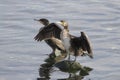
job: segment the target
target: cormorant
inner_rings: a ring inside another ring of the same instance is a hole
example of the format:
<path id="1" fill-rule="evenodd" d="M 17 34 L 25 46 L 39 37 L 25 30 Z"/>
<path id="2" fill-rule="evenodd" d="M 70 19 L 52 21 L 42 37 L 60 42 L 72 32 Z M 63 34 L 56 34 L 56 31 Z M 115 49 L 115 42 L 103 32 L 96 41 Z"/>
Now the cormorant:
<path id="1" fill-rule="evenodd" d="M 83 32 L 81 32 L 81 36 L 79 37 L 71 37 L 69 33 L 68 24 L 66 21 L 62 20 L 59 22 L 64 28 L 61 32 L 60 37 L 67 52 L 69 56 L 68 58 L 70 61 L 70 55 L 72 52 L 75 57 L 75 61 L 76 60 L 76 56 L 83 55 L 87 52 L 88 54 L 87 55 L 91 58 L 93 58 L 93 54 L 90 42 L 87 35 Z"/>
<path id="2" fill-rule="evenodd" d="M 38 21 L 44 25 L 45 26 L 41 27 L 38 33 L 34 38 L 35 40 L 40 41 L 45 40 L 45 41 L 53 50 L 52 54 L 53 53 L 55 53 L 56 49 L 62 51 L 60 52 L 65 52 L 65 50 L 64 49 L 60 47 L 60 45 L 56 45 L 57 42 L 57 44 L 60 43 L 56 40 L 59 39 L 60 39 L 60 34 L 62 30 L 59 26 L 60 25 L 58 25 L 55 23 L 49 23 L 49 21 L 47 19 L 43 18 L 38 20 L 36 19 L 33 20 Z M 53 36 L 56 38 L 57 38 L 58 39 L 50 38 Z"/>

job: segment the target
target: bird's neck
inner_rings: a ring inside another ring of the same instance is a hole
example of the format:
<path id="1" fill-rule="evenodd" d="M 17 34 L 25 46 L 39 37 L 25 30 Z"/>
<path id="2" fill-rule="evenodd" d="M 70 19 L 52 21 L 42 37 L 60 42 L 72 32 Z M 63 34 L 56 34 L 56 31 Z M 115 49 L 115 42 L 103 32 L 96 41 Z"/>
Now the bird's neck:
<path id="1" fill-rule="evenodd" d="M 48 23 L 43 24 L 46 26 L 47 26 L 50 24 Z"/>
<path id="2" fill-rule="evenodd" d="M 68 29 L 64 29 L 65 31 L 69 33 L 69 30 Z"/>
<path id="3" fill-rule="evenodd" d="M 67 29 L 63 29 L 62 34 L 61 38 L 62 37 L 63 38 L 68 38 L 69 36 L 69 30 Z"/>
<path id="4" fill-rule="evenodd" d="M 68 26 L 64 26 L 64 31 L 65 29 L 68 33 L 69 31 Z"/>

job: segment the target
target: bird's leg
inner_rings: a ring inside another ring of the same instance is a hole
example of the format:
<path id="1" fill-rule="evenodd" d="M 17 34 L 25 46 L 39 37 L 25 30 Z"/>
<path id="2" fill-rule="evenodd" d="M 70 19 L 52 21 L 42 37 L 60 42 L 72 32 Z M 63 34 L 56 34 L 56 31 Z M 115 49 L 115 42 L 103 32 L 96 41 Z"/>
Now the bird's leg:
<path id="1" fill-rule="evenodd" d="M 72 65 L 70 61 L 70 52 L 71 51 L 67 50 L 68 58 L 69 66 L 69 70 L 68 68 L 69 72 L 70 72 Z M 72 74 L 68 75 L 71 76 L 71 75 Z"/>
<path id="2" fill-rule="evenodd" d="M 75 57 L 74 61 L 75 63 L 78 53 L 79 55 L 77 48 L 75 48 L 75 49 L 74 53 L 75 51 L 74 55 Z"/>
<path id="3" fill-rule="evenodd" d="M 77 57 L 76 55 L 75 58 L 73 62 L 75 62 Z"/>
<path id="4" fill-rule="evenodd" d="M 68 59 L 70 62 L 70 54 L 67 55 L 69 55 Z"/>
<path id="5" fill-rule="evenodd" d="M 68 61 L 70 61 L 70 53 L 68 49 L 67 53 L 68 51 Z"/>
<path id="6" fill-rule="evenodd" d="M 71 78 L 71 73 L 69 73 L 69 78 Z"/>

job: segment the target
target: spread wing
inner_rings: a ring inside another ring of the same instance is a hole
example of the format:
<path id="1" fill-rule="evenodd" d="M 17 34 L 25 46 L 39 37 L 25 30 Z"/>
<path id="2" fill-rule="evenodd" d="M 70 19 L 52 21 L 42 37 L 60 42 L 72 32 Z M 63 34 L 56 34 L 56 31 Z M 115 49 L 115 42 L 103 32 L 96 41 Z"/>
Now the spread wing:
<path id="1" fill-rule="evenodd" d="M 83 32 L 81 32 L 81 36 L 79 37 L 75 37 L 71 39 L 71 43 L 72 47 L 73 47 L 78 51 L 84 52 L 82 53 L 87 52 L 89 57 L 92 58 L 93 58 L 93 54 L 91 44 L 89 39 L 87 35 L 88 34 L 86 34 Z M 81 50 L 82 50 L 83 51 L 81 51 Z"/>
<path id="2" fill-rule="evenodd" d="M 43 39 L 51 38 L 53 36 L 56 38 L 60 39 L 60 34 L 62 30 L 61 29 L 57 24 L 53 23 L 49 24 L 49 25 L 42 28 L 40 30 L 36 36 L 34 38 L 35 40 L 40 41 L 45 40 Z"/>

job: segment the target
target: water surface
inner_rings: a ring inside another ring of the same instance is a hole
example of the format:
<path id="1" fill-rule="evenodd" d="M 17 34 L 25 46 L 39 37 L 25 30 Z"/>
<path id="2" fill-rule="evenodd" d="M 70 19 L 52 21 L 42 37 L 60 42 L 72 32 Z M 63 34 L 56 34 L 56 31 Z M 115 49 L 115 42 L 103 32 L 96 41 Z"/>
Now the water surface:
<path id="1" fill-rule="evenodd" d="M 92 60 L 87 57 L 79 57 L 77 61 L 84 65 L 91 67 L 94 69 L 90 74 L 90 75 L 85 77 L 84 80 L 89 80 L 87 79 L 96 80 L 119 80 L 120 78 L 120 63 L 119 65 L 120 57 L 119 53 L 120 51 L 120 1 L 118 0 L 82 0 L 76 1 L 78 0 L 62 0 L 58 1 L 54 0 L 33 0 L 16 0 L 12 1 L 8 0 L 1 0 L 0 3 L 0 56 L 0 80 L 37 80 L 35 79 L 40 76 L 38 74 L 39 65 L 43 63 L 44 63 L 44 59 L 48 56 L 45 55 L 51 53 L 51 48 L 48 47 L 44 42 L 45 41 L 39 42 L 34 41 L 34 37 L 37 33 L 39 29 L 42 25 L 34 21 L 33 19 L 46 18 L 50 20 L 50 22 L 55 22 L 63 19 L 69 22 L 70 33 L 74 35 L 79 36 L 80 31 L 85 31 L 89 36 L 93 45 L 94 55 L 94 59 L 92 59 Z M 55 80 L 59 78 L 64 78 L 69 76 L 65 73 L 59 72 L 55 72 L 51 74 L 51 76 L 52 80 Z M 55 75 L 57 74 L 58 76 Z"/>

